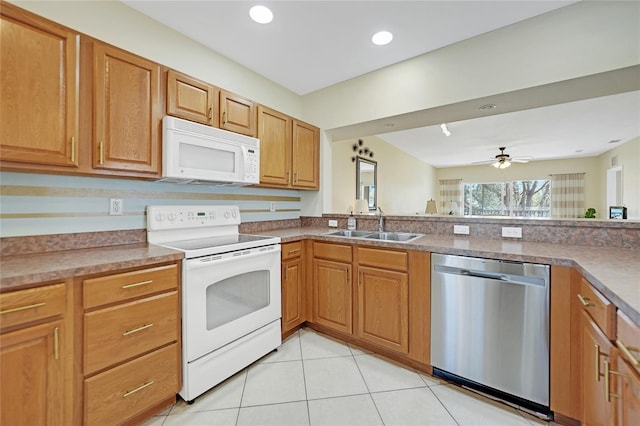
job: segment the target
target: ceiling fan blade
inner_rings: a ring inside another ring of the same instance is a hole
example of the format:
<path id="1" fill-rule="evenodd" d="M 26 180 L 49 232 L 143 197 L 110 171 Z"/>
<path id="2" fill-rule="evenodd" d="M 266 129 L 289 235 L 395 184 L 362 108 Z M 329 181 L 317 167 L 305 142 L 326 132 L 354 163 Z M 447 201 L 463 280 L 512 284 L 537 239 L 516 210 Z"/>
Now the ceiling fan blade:
<path id="1" fill-rule="evenodd" d="M 490 159 L 492 160 L 487 160 L 474 162 L 470 163 L 473 165 L 474 164 L 490 164 L 495 162 L 496 160 L 494 159 Z"/>
<path id="2" fill-rule="evenodd" d="M 515 158 L 510 160 L 512 161 L 510 162 L 523 163 L 528 163 L 530 160 L 526 158 Z"/>

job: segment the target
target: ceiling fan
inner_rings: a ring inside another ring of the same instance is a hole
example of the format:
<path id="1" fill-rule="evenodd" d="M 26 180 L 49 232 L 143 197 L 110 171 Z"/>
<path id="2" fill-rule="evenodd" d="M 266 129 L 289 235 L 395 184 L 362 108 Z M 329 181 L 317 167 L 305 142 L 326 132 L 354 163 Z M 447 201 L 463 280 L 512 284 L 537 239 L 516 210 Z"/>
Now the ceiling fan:
<path id="1" fill-rule="evenodd" d="M 507 147 L 499 147 L 500 154 L 495 155 L 494 159 L 484 161 L 471 163 L 474 164 L 490 164 L 494 167 L 500 169 L 504 169 L 510 166 L 512 162 L 521 163 L 526 163 L 530 161 L 533 157 L 523 157 L 513 158 L 508 154 L 504 152 Z"/>

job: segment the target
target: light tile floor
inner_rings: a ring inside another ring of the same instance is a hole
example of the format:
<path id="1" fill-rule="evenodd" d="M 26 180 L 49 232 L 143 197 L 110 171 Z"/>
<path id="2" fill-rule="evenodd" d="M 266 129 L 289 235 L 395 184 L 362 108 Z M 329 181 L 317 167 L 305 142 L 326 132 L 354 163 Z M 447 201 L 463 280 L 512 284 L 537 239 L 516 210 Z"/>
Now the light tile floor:
<path id="1" fill-rule="evenodd" d="M 379 356 L 304 328 L 295 333 L 284 341 L 281 347 L 199 397 L 190 405 L 179 399 L 178 403 L 146 422 L 143 426 L 258 425 L 308 425 L 312 426 L 329 425 L 478 425 L 487 426 L 510 425 L 554 425 L 506 405 L 488 399 L 441 380 L 395 363 Z"/>

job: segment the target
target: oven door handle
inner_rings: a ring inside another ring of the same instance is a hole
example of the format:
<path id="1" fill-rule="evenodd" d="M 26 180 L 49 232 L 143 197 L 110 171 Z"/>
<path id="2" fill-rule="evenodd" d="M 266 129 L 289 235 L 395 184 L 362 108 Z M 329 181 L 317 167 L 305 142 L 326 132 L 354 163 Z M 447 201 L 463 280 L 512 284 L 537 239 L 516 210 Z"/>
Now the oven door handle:
<path id="1" fill-rule="evenodd" d="M 192 259 L 186 259 L 186 265 L 187 269 L 192 270 L 209 267 L 212 265 L 220 265 L 253 258 L 261 256 L 275 255 L 278 259 L 280 258 L 281 246 L 278 245 L 270 249 L 264 250 L 257 248 L 233 252 L 230 257 L 228 253 L 221 257 L 221 255 L 215 255 Z"/>

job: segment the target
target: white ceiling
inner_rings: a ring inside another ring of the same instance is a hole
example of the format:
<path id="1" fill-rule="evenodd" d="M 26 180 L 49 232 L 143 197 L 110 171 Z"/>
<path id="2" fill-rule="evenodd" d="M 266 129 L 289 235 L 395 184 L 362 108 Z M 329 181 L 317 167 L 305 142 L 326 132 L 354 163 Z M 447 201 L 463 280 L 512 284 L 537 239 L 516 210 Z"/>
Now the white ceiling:
<path id="1" fill-rule="evenodd" d="M 572 4 L 576 1 L 478 0 L 470 1 L 226 1 L 120 0 L 129 6 L 300 95 L 306 94 L 340 82 L 425 53 Z M 622 143 L 640 135 L 640 92 L 560 105 L 449 123 L 452 136 L 445 139 L 438 125 L 382 134 L 378 131 L 358 134 L 363 137 L 375 134 L 394 145 L 434 166 L 441 167 L 468 164 L 493 157 L 503 145 L 511 156 L 532 156 L 536 159 L 545 159 L 595 155 L 612 148 L 607 142 L 613 139 L 622 139 Z M 265 4 L 274 12 L 274 22 L 264 25 L 255 23 L 248 17 L 248 9 L 255 4 Z M 388 46 L 374 46 L 369 39 L 379 29 L 394 32 L 394 39 Z"/>

